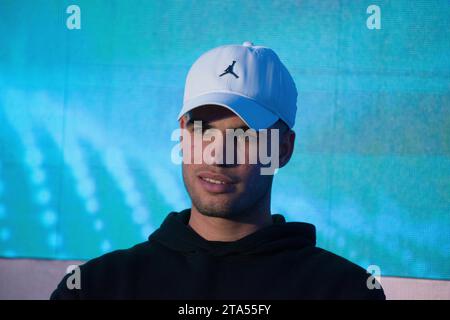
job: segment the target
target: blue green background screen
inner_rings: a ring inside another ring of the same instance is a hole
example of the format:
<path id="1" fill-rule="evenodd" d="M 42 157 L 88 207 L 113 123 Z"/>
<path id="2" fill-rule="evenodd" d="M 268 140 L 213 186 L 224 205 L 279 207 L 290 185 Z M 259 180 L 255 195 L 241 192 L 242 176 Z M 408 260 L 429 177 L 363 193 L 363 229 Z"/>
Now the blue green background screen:
<path id="1" fill-rule="evenodd" d="M 188 208 L 190 203 L 181 178 L 181 167 L 171 162 L 171 150 L 177 143 L 171 140 L 172 131 L 177 128 L 176 117 L 182 103 L 185 77 L 191 64 L 206 50 L 225 44 L 239 44 L 246 40 L 273 48 L 291 72 L 299 90 L 295 153 L 290 163 L 275 176 L 271 211 L 284 214 L 288 221 L 302 221 L 316 224 L 319 245 L 365 267 L 374 264 L 380 267 L 382 275 L 450 279 L 449 253 L 450 249 L 450 1 L 286 1 L 20 1 L 0 0 L 0 257 L 37 257 L 57 259 L 87 259 L 144 241 L 170 211 Z M 379 6 L 381 13 L 381 29 L 368 29 L 366 9 L 372 4 Z M 66 8 L 73 3 L 80 8 L 81 29 L 68 29 Z"/>

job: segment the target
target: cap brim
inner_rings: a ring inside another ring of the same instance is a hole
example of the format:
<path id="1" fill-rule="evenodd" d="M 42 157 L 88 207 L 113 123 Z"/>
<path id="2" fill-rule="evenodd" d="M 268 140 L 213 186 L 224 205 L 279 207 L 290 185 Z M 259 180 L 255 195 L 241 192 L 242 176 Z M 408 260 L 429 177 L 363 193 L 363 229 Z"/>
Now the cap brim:
<path id="1" fill-rule="evenodd" d="M 217 105 L 222 106 L 230 110 L 240 117 L 248 126 L 250 128 L 257 130 L 269 128 L 271 126 L 279 119 L 279 117 L 258 103 L 254 100 L 244 96 L 228 92 L 213 92 L 200 95 L 185 102 L 178 116 L 178 120 L 187 112 L 192 110 L 195 108 L 206 105 Z"/>

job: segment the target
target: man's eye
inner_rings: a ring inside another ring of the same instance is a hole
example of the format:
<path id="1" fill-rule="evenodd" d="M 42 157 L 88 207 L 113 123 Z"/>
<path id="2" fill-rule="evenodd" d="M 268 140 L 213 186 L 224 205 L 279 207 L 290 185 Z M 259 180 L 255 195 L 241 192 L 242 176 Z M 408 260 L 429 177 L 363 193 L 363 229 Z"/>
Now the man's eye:
<path id="1" fill-rule="evenodd" d="M 257 134 L 255 132 L 247 131 L 245 132 L 239 133 L 239 137 L 241 138 L 245 138 L 252 139 L 257 138 Z"/>
<path id="2" fill-rule="evenodd" d="M 245 137 L 246 137 L 244 133 L 238 133 L 237 135 L 237 139 L 240 141 L 245 141 Z"/>
<path id="3" fill-rule="evenodd" d="M 251 134 L 239 133 L 241 134 L 237 134 L 236 137 L 237 142 L 244 143 L 248 142 L 251 143 L 255 141 L 256 141 L 257 137 L 256 135 Z"/>
<path id="4" fill-rule="evenodd" d="M 197 133 L 203 133 L 203 128 L 199 126 L 194 126 L 193 129 L 194 132 Z"/>
<path id="5" fill-rule="evenodd" d="M 210 139 L 214 137 L 215 139 L 216 135 L 216 132 L 218 132 L 212 129 L 209 129 L 205 131 L 204 132 L 203 134 L 205 138 Z"/>

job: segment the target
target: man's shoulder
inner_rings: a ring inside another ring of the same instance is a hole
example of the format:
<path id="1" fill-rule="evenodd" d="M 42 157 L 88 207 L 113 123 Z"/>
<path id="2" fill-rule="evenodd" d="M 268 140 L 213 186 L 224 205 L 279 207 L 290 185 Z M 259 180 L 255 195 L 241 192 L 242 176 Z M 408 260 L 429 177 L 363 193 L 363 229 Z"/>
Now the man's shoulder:
<path id="1" fill-rule="evenodd" d="M 79 266 L 79 271 L 82 290 L 69 290 L 67 286 L 67 281 L 70 280 L 71 274 L 69 273 L 65 275 L 54 292 L 53 292 L 50 299 L 75 299 L 95 297 L 97 293 L 102 292 L 106 295 L 106 289 L 109 285 L 113 286 L 110 291 L 112 292 L 113 287 L 120 285 L 125 286 L 126 284 L 120 284 L 121 281 L 125 282 L 135 274 L 136 269 L 142 267 L 142 261 L 148 260 L 149 255 L 154 251 L 150 242 L 146 241 L 135 245 L 133 247 L 113 251 L 87 261 Z"/>
<path id="2" fill-rule="evenodd" d="M 311 247 L 307 253 L 308 259 L 303 259 L 305 260 L 309 270 L 313 270 L 314 275 L 313 277 L 319 286 L 322 284 L 328 288 L 332 288 L 334 293 L 338 293 L 338 298 L 353 299 L 385 299 L 383 290 L 379 284 L 366 269 L 351 261 L 339 255 L 319 247 Z"/>
<path id="3" fill-rule="evenodd" d="M 91 270 L 97 269 L 108 268 L 110 271 L 116 268 L 122 268 L 123 266 L 135 264 L 141 260 L 146 258 L 154 252 L 153 247 L 150 242 L 146 241 L 145 242 L 139 243 L 129 248 L 125 249 L 120 249 L 109 252 L 95 258 L 89 260 L 79 267 L 82 269 Z"/>
<path id="4" fill-rule="evenodd" d="M 351 273 L 366 274 L 367 272 L 364 268 L 353 262 L 344 257 L 322 248 L 318 247 L 314 247 L 311 254 L 312 262 L 323 266 L 325 270 L 333 270 L 334 273 L 338 272 L 341 273 Z"/>

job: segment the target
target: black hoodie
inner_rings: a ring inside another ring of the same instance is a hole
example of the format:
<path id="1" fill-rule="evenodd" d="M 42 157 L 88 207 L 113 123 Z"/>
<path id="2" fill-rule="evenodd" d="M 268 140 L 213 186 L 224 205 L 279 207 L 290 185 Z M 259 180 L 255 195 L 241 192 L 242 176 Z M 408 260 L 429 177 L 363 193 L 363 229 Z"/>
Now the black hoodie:
<path id="1" fill-rule="evenodd" d="M 286 222 L 284 216 L 277 214 L 272 215 L 273 224 L 263 228 L 239 240 L 231 242 L 207 241 L 188 226 L 190 209 L 178 213 L 174 211 L 168 215 L 160 227 L 150 236 L 148 240 L 129 249 L 115 251 L 89 261 L 80 267 L 81 289 L 67 289 L 66 280 L 71 274 L 66 275 L 52 294 L 50 299 L 385 299 L 382 289 L 368 289 L 367 284 L 369 275 L 365 270 L 345 259 L 315 246 L 315 227 L 311 224 L 296 222 Z"/>

